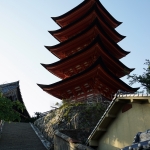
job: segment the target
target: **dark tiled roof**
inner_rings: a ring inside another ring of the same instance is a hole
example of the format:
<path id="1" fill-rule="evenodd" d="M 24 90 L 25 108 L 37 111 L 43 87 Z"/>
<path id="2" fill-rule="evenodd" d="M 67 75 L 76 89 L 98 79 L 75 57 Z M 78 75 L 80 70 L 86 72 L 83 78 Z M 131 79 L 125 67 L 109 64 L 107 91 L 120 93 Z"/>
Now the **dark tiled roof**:
<path id="1" fill-rule="evenodd" d="M 18 86 L 19 88 L 19 81 L 15 82 L 5 84 L 1 84 L 0 87 L 0 92 L 4 94 L 4 95 L 8 93 L 17 89 Z"/>
<path id="2" fill-rule="evenodd" d="M 13 82 L 5 84 L 1 84 L 0 87 L 0 92 L 6 97 L 12 100 L 18 100 L 25 106 L 22 98 L 21 91 L 20 93 L 19 81 L 15 81 L 17 82 Z M 18 111 L 21 115 L 21 116 L 26 118 L 30 118 L 30 116 L 27 110 L 26 111 L 26 107 L 22 113 L 22 111 Z"/>
<path id="3" fill-rule="evenodd" d="M 150 150 L 150 140 L 146 140 L 148 141 L 144 141 L 139 143 L 133 144 L 129 146 L 123 148 L 120 150 Z"/>

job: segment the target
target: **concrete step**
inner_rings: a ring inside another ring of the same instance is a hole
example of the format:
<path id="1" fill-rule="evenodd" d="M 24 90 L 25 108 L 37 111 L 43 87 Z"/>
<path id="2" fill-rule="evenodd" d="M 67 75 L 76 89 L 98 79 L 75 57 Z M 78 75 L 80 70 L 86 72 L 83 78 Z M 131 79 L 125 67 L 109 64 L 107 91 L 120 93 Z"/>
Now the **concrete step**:
<path id="1" fill-rule="evenodd" d="M 12 122 L 14 123 L 5 123 L 4 128 L 3 126 L 3 131 L 2 136 L 0 140 L 0 150 L 46 150 L 46 149 L 31 127 L 29 123 L 16 123 Z"/>

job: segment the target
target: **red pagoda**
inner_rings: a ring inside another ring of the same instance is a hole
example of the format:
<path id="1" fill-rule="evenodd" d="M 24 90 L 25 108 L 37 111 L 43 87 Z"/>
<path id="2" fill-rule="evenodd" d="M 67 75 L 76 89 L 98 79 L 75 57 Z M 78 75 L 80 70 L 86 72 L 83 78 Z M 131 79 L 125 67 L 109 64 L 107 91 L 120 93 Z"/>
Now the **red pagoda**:
<path id="1" fill-rule="evenodd" d="M 122 77 L 134 70 L 129 68 L 122 63 L 119 59 L 123 58 L 129 53 L 121 48 L 117 43 L 126 37 L 118 33 L 115 28 L 121 24 L 121 22 L 117 21 L 103 6 L 98 0 L 84 0 L 81 4 L 64 14 L 58 17 L 54 17 L 52 18 L 61 28 L 55 31 L 49 31 L 60 43 L 56 45 L 52 46 L 46 46 L 47 49 L 53 54 L 60 59 L 59 61 L 51 64 L 42 64 L 47 70 L 63 80 L 50 85 L 44 85 L 38 84 L 43 90 L 57 98 L 61 99 L 79 101 L 87 100 L 92 97 L 97 97 L 101 96 L 107 98 L 105 99 L 111 100 L 113 95 L 119 90 L 133 93 L 137 91 L 138 88 L 133 88 L 129 86 L 120 79 Z"/>

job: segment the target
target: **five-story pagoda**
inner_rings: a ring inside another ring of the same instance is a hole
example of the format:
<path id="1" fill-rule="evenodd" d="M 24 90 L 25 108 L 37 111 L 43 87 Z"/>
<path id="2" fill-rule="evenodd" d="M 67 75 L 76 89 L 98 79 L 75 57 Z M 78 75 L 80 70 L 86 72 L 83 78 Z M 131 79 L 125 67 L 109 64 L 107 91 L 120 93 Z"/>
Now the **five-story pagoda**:
<path id="1" fill-rule="evenodd" d="M 114 29 L 122 23 L 111 16 L 111 15 L 103 6 L 98 0 L 84 0 L 82 3 L 68 12 L 58 17 L 54 17 L 52 18 L 61 28 L 55 31 L 50 31 L 51 35 L 53 35 L 60 43 L 56 45 L 52 46 L 46 46 L 47 49 L 53 54 L 60 59 L 59 61 L 51 64 L 42 64 L 46 69 L 63 80 L 50 85 L 44 85 L 38 84 L 43 90 L 50 94 L 59 99 L 64 99 L 68 100 L 81 101 L 87 100 L 92 97 L 97 97 L 101 96 L 111 100 L 113 95 L 119 90 L 125 91 L 133 93 L 139 88 L 133 88 L 129 86 L 120 79 L 122 77 L 134 70 L 127 67 L 119 60 L 128 54 L 129 52 L 123 50 L 117 43 L 122 40 L 125 36 L 121 35 Z"/>

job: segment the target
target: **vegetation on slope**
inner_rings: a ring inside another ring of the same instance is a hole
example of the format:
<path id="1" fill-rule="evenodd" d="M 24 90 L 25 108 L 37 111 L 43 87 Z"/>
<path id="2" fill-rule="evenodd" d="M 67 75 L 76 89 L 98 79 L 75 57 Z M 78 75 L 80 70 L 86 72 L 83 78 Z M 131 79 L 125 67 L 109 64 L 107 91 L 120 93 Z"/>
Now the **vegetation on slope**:
<path id="1" fill-rule="evenodd" d="M 17 111 L 15 110 L 19 110 L 23 111 L 24 109 L 24 105 L 18 101 L 16 100 L 17 101 L 12 101 L 9 99 L 5 97 L 0 93 L 0 120 L 10 121 L 14 121 L 16 120 L 20 121 L 21 117 L 20 118 L 20 113 Z"/>
<path id="2" fill-rule="evenodd" d="M 147 93 L 150 93 L 150 60 L 146 59 L 146 62 L 144 63 L 147 67 L 148 68 L 143 68 L 144 70 L 143 74 L 139 75 L 136 74 L 128 75 L 128 79 L 131 79 L 129 81 L 130 85 L 131 85 L 135 83 L 140 83 L 147 91 Z"/>

